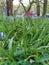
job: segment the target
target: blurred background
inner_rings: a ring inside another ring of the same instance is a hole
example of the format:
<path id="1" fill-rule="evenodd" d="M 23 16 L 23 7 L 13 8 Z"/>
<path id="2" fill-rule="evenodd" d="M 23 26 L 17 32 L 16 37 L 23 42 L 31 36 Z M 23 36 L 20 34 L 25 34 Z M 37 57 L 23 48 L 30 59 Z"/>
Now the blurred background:
<path id="1" fill-rule="evenodd" d="M 47 13 L 48 14 L 49 13 L 49 0 L 0 0 L 0 13 L 4 13 L 7 14 L 7 6 L 9 6 L 9 10 L 10 10 L 10 6 L 12 11 L 12 14 L 16 14 L 17 15 L 17 14 L 24 14 L 26 11 L 31 11 L 34 12 L 35 14 L 39 16 L 39 15 L 45 15 Z M 7 4 L 7 1 L 9 1 L 8 3 L 10 4 Z M 10 2 L 10 3 L 9 2 Z"/>

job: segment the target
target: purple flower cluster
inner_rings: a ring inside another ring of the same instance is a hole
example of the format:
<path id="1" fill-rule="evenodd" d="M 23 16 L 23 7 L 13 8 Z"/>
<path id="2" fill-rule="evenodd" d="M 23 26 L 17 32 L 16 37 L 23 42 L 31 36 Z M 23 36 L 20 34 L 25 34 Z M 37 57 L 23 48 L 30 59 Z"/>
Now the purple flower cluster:
<path id="1" fill-rule="evenodd" d="M 31 17 L 31 18 L 35 17 L 35 13 L 32 11 L 29 11 L 25 12 L 24 16 Z"/>

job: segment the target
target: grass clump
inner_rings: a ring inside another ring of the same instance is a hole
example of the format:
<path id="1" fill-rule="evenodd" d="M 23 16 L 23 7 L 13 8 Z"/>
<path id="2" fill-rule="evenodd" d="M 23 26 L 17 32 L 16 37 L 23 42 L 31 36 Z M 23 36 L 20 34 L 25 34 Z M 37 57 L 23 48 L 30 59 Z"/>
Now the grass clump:
<path id="1" fill-rule="evenodd" d="M 21 19 L 14 20 L 16 21 L 7 18 L 7 19 L 2 18 L 2 20 L 1 18 L 2 22 L 0 22 L 0 32 L 4 32 L 2 33 L 6 34 L 6 38 L 3 39 L 0 35 L 0 65 L 49 65 L 49 20 L 45 18 L 46 19 L 42 18 L 38 18 L 32 19 L 25 18 L 24 20 L 20 18 Z"/>

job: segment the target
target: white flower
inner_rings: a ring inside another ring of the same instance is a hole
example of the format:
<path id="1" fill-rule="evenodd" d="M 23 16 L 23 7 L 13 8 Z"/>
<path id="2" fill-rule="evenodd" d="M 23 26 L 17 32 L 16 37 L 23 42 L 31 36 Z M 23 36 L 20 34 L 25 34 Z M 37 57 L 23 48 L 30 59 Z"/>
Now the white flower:
<path id="1" fill-rule="evenodd" d="M 30 59 L 30 60 L 31 65 L 34 61 L 33 59 Z"/>

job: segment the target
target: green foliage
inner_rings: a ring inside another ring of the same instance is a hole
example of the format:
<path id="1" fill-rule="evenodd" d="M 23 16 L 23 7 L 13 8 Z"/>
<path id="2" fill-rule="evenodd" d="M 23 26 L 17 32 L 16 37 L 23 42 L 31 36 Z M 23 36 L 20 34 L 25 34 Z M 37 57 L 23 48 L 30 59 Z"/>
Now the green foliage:
<path id="1" fill-rule="evenodd" d="M 15 21 L 8 18 L 1 17 L 0 21 L 1 19 L 0 26 L 0 32 L 4 32 L 6 34 L 6 38 L 4 39 L 1 38 L 0 41 L 0 65 L 49 65 L 49 20 L 45 18 L 36 18 L 32 19 L 26 18 L 24 20 L 20 18 L 20 19 L 15 20 Z"/>

